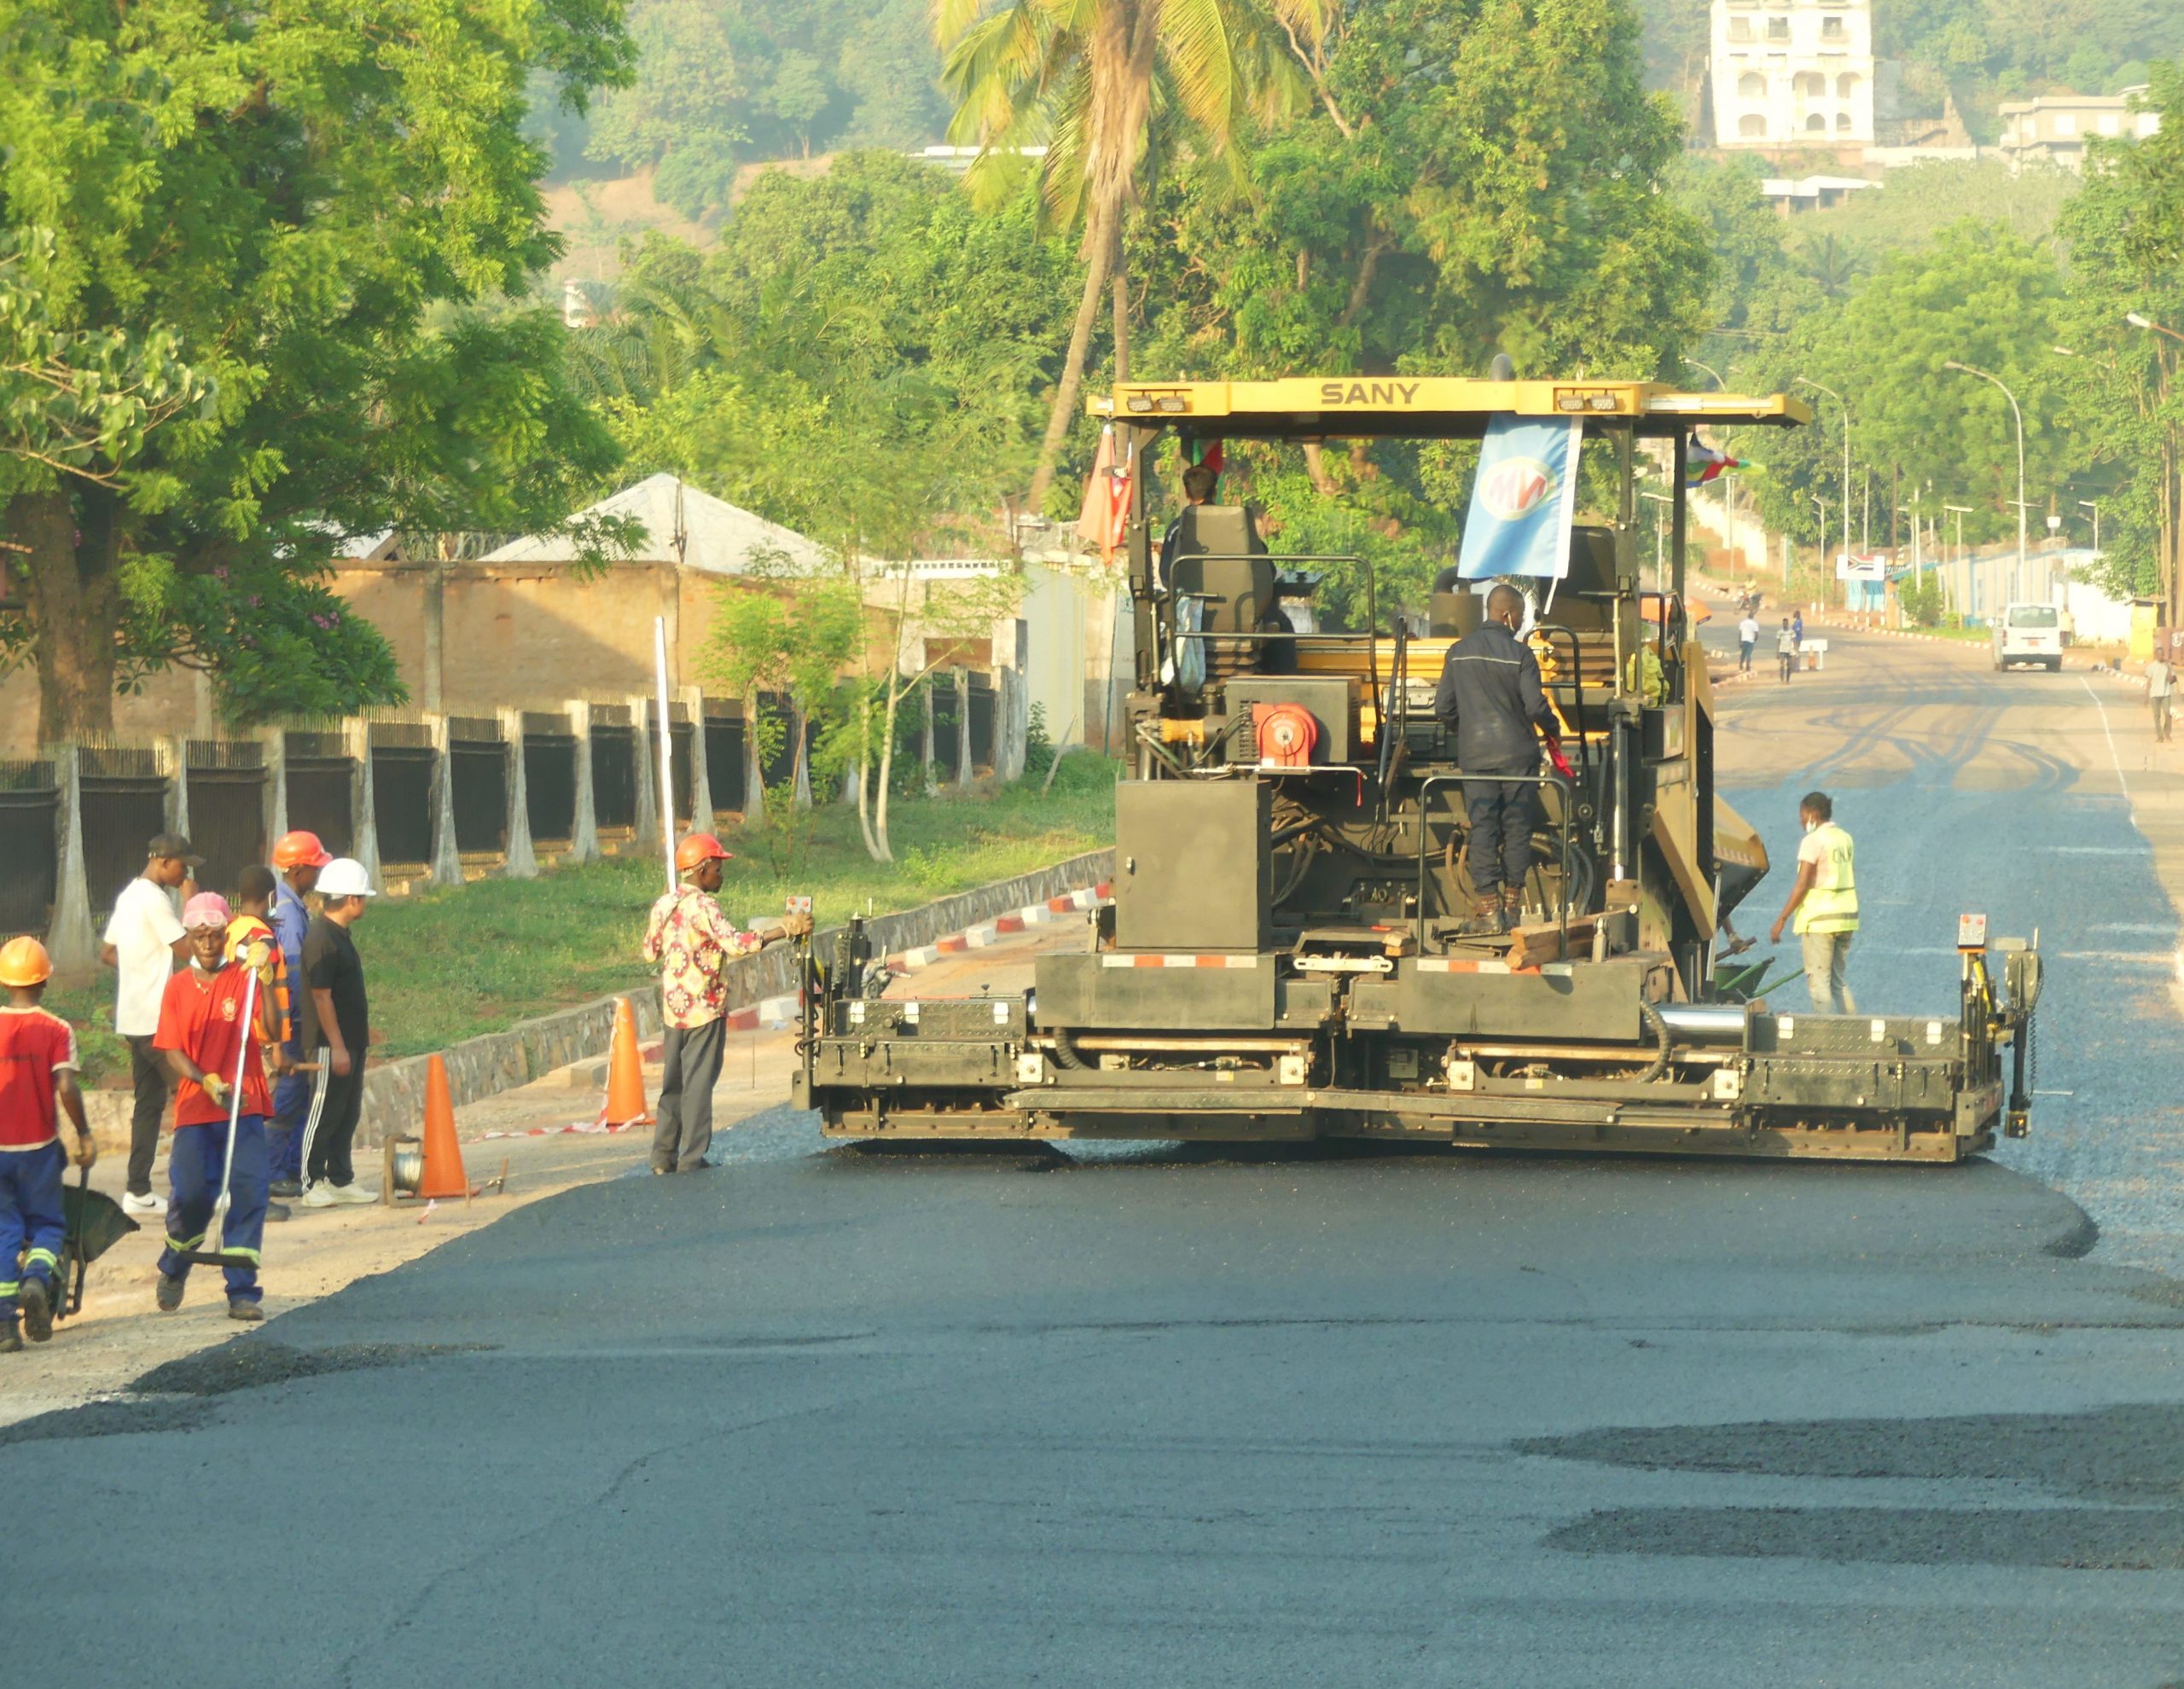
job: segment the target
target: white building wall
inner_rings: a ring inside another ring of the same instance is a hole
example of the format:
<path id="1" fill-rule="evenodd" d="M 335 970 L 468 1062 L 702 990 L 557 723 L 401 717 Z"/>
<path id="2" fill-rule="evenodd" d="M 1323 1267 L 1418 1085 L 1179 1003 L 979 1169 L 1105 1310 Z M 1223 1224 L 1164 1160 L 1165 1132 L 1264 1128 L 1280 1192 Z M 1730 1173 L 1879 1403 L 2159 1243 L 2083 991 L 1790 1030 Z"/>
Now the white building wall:
<path id="1" fill-rule="evenodd" d="M 1871 0 L 1712 0 L 1711 72 L 1716 144 L 1726 148 L 1867 145 L 1873 142 L 1874 64 L 1872 48 Z"/>

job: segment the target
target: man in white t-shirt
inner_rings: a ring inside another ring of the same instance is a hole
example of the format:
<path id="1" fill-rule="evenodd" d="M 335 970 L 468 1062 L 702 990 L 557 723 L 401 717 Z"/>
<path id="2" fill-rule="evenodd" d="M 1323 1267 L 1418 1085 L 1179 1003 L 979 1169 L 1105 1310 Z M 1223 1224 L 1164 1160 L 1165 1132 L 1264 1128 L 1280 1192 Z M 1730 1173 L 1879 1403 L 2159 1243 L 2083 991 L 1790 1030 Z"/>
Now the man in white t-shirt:
<path id="1" fill-rule="evenodd" d="M 1755 647 L 1761 631 L 1760 624 L 1751 609 L 1746 609 L 1739 624 L 1738 630 L 1740 648 L 1739 670 L 1740 673 L 1751 673 Z"/>
<path id="2" fill-rule="evenodd" d="M 101 960 L 117 969 L 115 1029 L 130 1045 L 134 1096 L 131 1141 L 123 1208 L 132 1215 L 165 1211 L 166 1203 L 151 1191 L 151 1178 L 169 1091 L 166 1064 L 153 1046 L 166 986 L 177 966 L 186 962 L 190 944 L 176 910 L 174 893 L 178 889 L 184 900 L 195 892 L 194 874 L 203 862 L 182 835 L 161 833 L 148 842 L 147 868 L 118 895 L 103 936 Z"/>

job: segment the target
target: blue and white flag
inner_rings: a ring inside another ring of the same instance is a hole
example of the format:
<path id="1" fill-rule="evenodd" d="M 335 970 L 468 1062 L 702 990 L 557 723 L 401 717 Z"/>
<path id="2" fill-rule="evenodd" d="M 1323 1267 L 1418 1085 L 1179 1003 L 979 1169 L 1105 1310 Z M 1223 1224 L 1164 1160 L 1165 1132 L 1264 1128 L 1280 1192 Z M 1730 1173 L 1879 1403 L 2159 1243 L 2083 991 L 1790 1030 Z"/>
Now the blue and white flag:
<path id="1" fill-rule="evenodd" d="M 1567 574 L 1577 489 L 1577 471 L 1583 434 L 1583 420 L 1540 421 L 1496 416 L 1490 421 L 1461 543 L 1458 568 L 1461 578 L 1472 581 L 1513 575 L 1560 579 Z"/>

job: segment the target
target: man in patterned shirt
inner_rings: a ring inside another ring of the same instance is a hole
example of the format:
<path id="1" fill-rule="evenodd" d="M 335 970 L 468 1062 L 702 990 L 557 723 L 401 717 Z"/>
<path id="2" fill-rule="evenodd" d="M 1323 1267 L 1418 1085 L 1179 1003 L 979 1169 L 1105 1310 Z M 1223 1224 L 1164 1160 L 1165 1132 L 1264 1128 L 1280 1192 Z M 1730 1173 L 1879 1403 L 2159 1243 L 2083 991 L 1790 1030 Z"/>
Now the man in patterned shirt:
<path id="1" fill-rule="evenodd" d="M 722 972 L 727 961 L 783 938 L 805 936 L 812 930 L 810 915 L 789 915 L 782 925 L 764 933 L 738 931 L 714 900 L 729 854 L 710 833 L 693 833 L 680 842 L 674 857 L 680 883 L 653 905 L 642 950 L 645 961 L 660 964 L 664 1023 L 664 1067 L 650 1164 L 655 1175 L 699 1170 L 712 1164 L 706 1158 L 712 1140 L 712 1102 L 724 1052 L 727 991 Z"/>

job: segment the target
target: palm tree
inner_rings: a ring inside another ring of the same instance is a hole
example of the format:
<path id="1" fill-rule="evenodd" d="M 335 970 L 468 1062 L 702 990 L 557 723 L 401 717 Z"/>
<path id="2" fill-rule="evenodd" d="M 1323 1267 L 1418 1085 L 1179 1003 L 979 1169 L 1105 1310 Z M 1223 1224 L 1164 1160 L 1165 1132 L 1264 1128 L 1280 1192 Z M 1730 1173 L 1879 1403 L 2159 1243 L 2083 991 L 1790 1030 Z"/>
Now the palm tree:
<path id="1" fill-rule="evenodd" d="M 1043 212 L 1054 226 L 1082 228 L 1085 280 L 1060 380 L 1035 471 L 1028 502 L 1042 506 L 1075 408 L 1102 290 L 1112 276 L 1118 377 L 1127 380 L 1127 301 L 1122 260 L 1124 223 L 1157 136 L 1164 148 L 1190 145 L 1240 186 L 1240 135 L 1274 126 L 1303 103 L 1336 0 L 933 0 L 936 36 L 944 53 L 943 84 L 957 105 L 950 138 L 984 148 L 972 172 L 973 190 L 987 198 L 1012 189 L 1034 156 Z"/>

